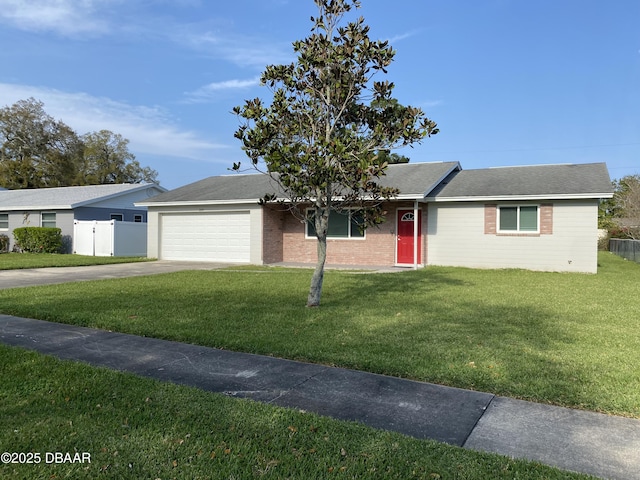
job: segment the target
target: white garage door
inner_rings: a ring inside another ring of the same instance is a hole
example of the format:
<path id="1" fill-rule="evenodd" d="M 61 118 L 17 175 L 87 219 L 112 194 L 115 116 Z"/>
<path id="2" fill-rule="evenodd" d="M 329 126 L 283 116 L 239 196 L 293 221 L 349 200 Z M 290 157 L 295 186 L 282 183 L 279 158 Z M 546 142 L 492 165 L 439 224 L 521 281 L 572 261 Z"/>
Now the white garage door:
<path id="1" fill-rule="evenodd" d="M 167 214 L 161 215 L 160 242 L 160 258 L 170 260 L 209 261 L 232 262 L 250 262 L 250 217 L 249 212 L 236 212 L 214 213 Z"/>

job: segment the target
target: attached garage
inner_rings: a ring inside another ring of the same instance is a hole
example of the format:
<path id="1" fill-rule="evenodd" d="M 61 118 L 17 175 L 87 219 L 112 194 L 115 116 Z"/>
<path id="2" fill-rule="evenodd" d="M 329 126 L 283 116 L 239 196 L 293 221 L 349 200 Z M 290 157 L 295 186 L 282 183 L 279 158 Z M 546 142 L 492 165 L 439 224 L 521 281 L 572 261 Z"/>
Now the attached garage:
<path id="1" fill-rule="evenodd" d="M 171 260 L 229 262 L 238 262 L 249 263 L 251 258 L 250 231 L 250 211 L 240 211 L 238 212 L 174 213 L 163 213 L 159 214 L 160 234 L 160 251 L 158 256 L 162 259 Z"/>
<path id="2" fill-rule="evenodd" d="M 269 178 L 263 175 L 230 175 L 222 177 L 212 177 L 159 195 L 135 205 L 147 207 L 148 219 L 147 254 L 151 258 L 180 261 L 217 262 L 263 264 L 263 210 L 258 200 L 271 185 Z"/>

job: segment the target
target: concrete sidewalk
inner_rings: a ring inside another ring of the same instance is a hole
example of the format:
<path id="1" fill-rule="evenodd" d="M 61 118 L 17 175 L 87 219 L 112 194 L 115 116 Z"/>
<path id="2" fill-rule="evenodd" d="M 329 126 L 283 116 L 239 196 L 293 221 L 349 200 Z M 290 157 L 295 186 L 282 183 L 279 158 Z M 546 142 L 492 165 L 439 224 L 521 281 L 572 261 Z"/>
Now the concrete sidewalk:
<path id="1" fill-rule="evenodd" d="M 287 407 L 297 408 L 341 419 L 359 421 L 376 428 L 396 431 L 419 438 L 428 438 L 467 448 L 534 460 L 561 468 L 607 478 L 625 480 L 640 479 L 640 420 L 630 419 L 532 403 L 487 394 L 338 368 L 228 351 L 86 328 L 0 315 L 0 342 L 53 355 L 59 358 L 75 360 L 158 379 L 197 387 L 206 390 Z"/>

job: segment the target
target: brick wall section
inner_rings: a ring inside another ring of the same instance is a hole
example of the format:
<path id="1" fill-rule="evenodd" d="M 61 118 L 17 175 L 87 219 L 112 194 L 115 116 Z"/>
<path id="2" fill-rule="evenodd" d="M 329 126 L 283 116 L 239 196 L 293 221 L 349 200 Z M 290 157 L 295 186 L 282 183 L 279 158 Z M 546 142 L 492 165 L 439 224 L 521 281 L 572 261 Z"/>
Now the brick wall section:
<path id="1" fill-rule="evenodd" d="M 497 234 L 497 204 L 486 204 L 484 207 L 484 234 Z"/>
<path id="2" fill-rule="evenodd" d="M 263 263 L 275 263 L 283 261 L 283 232 L 285 215 L 291 216 L 290 212 L 284 212 L 272 207 L 263 207 L 263 251 L 262 256 Z"/>
<path id="3" fill-rule="evenodd" d="M 377 227 L 371 227 L 366 230 L 365 239 L 327 239 L 327 263 L 338 265 L 387 265 L 391 266 L 395 264 L 396 234 L 396 207 L 412 209 L 413 205 L 409 203 L 396 203 L 387 205 L 387 221 Z M 305 239 L 305 225 L 288 213 L 284 213 L 282 241 L 283 245 L 283 262 L 294 262 L 315 263 L 317 259 L 317 241 L 315 237 Z M 427 257 L 426 244 L 427 234 L 426 236 L 427 221 L 426 208 L 422 208 L 422 259 L 425 264 Z"/>
<path id="4" fill-rule="evenodd" d="M 540 235 L 553 235 L 553 204 L 540 204 Z"/>

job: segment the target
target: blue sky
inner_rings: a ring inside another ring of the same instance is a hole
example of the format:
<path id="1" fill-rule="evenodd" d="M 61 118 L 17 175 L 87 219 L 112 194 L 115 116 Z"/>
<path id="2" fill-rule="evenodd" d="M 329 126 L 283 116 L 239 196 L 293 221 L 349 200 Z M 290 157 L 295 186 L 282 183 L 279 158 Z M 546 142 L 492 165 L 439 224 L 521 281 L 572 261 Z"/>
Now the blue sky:
<path id="1" fill-rule="evenodd" d="M 640 171 L 640 0 L 548 0 L 394 0 L 363 0 L 359 12 L 371 28 L 370 37 L 389 40 L 398 53 L 385 78 L 396 83 L 395 96 L 402 103 L 421 107 L 439 126 L 441 133 L 416 146 L 397 151 L 415 162 L 460 161 L 464 169 L 533 164 L 606 162 L 612 179 Z M 238 0 L 232 1 L 178 0 L 0 0 L 0 107 L 31 97 L 44 101 L 46 112 L 69 125 L 80 134 L 106 128 L 130 140 L 130 148 L 142 165 L 157 169 L 161 185 L 171 189 L 213 175 L 228 174 L 233 163 L 246 158 L 233 134 L 239 124 L 231 109 L 251 97 L 269 98 L 270 90 L 257 84 L 265 65 L 294 61 L 291 43 L 308 35 L 311 25 L 309 17 L 318 13 L 312 0 Z"/>

